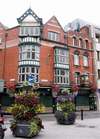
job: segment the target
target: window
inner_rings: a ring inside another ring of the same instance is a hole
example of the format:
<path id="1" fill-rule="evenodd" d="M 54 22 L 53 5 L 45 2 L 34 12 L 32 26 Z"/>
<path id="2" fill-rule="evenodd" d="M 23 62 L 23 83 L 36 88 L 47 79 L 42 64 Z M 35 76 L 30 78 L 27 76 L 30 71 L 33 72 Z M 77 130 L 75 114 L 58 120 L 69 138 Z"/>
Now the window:
<path id="1" fill-rule="evenodd" d="M 69 54 L 67 50 L 66 49 L 56 48 L 55 51 L 55 63 L 68 64 L 69 62 Z"/>
<path id="2" fill-rule="evenodd" d="M 77 38 L 75 37 L 73 37 L 73 46 L 77 46 L 78 45 Z"/>
<path id="3" fill-rule="evenodd" d="M 55 78 L 55 83 L 60 84 L 69 84 L 69 71 L 64 69 L 55 69 L 55 76 L 54 74 Z"/>
<path id="4" fill-rule="evenodd" d="M 100 61 L 100 51 L 97 51 L 97 60 Z"/>
<path id="5" fill-rule="evenodd" d="M 83 66 L 89 67 L 88 66 L 88 56 L 84 55 L 83 58 Z"/>
<path id="6" fill-rule="evenodd" d="M 100 69 L 98 69 L 98 79 L 100 79 Z"/>
<path id="7" fill-rule="evenodd" d="M 100 43 L 100 35 L 98 34 L 96 34 L 96 42 L 99 43 Z"/>
<path id="8" fill-rule="evenodd" d="M 75 52 L 74 57 L 74 65 L 77 65 L 78 67 L 79 63 L 79 54 L 76 54 Z"/>
<path id="9" fill-rule="evenodd" d="M 40 47 L 38 46 L 30 45 L 27 45 L 20 47 L 19 54 L 19 60 L 37 60 L 38 61 L 40 57 Z"/>
<path id="10" fill-rule="evenodd" d="M 74 77 L 75 75 L 75 83 L 79 85 L 80 83 L 80 72 L 75 72 Z"/>
<path id="11" fill-rule="evenodd" d="M 83 48 L 83 41 L 80 37 L 79 42 L 79 47 Z"/>
<path id="12" fill-rule="evenodd" d="M 59 34 L 55 32 L 48 32 L 48 39 L 55 41 L 59 41 Z"/>
<path id="13" fill-rule="evenodd" d="M 32 26 L 34 27 L 30 26 L 23 26 L 25 27 L 21 27 L 20 30 L 20 35 L 26 35 L 35 36 L 39 36 L 40 34 L 40 27 L 38 27 Z"/>
<path id="14" fill-rule="evenodd" d="M 19 67 L 18 72 L 19 70 L 19 82 L 22 82 L 27 81 L 29 73 L 30 74 L 31 74 L 36 76 L 36 82 L 40 81 L 39 80 L 39 67 L 31 66 L 33 67 L 29 66 L 24 66 L 26 67 Z"/>
<path id="15" fill-rule="evenodd" d="M 85 40 L 85 43 L 84 48 L 87 49 L 89 48 L 89 44 L 88 40 Z"/>

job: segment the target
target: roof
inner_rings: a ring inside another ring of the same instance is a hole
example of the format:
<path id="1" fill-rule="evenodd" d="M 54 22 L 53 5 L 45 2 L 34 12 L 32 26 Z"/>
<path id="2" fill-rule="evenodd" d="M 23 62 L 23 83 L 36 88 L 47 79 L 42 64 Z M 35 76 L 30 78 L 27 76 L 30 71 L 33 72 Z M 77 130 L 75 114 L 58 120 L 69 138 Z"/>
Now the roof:
<path id="1" fill-rule="evenodd" d="M 41 23 L 42 25 L 42 19 L 37 16 L 34 11 L 30 8 L 29 9 L 25 11 L 23 15 L 18 18 L 17 19 L 18 23 L 21 23 L 28 15 L 32 15 L 33 17 L 36 21 Z"/>

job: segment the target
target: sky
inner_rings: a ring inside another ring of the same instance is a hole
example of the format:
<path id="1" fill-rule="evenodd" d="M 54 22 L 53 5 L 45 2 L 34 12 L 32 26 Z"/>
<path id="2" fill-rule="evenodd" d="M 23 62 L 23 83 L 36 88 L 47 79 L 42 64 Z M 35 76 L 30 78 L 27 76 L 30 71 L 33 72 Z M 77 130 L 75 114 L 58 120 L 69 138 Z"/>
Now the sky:
<path id="1" fill-rule="evenodd" d="M 99 16 L 100 10 L 100 0 L 0 0 L 0 22 L 4 24 L 4 25 L 9 27 L 13 27 L 18 25 L 17 20 L 27 9 L 31 7 L 31 8 L 38 16 L 39 17 L 43 19 L 43 23 L 46 23 L 53 15 L 57 17 L 58 20 L 62 26 L 63 27 L 69 23 L 70 22 L 78 18 L 82 19 L 91 23 L 98 25 L 100 25 L 100 14 Z"/>

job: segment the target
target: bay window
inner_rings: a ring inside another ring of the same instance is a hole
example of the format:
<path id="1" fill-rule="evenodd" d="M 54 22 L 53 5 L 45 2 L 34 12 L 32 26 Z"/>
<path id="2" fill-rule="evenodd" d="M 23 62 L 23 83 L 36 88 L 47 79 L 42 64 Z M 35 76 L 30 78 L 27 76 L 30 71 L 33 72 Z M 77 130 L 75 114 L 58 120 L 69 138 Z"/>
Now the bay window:
<path id="1" fill-rule="evenodd" d="M 36 46 L 32 45 L 27 46 L 29 45 L 25 45 L 20 48 L 19 49 L 19 58 L 20 62 L 22 60 L 35 60 L 39 61 L 40 53 L 40 47 L 35 45 Z"/>
<path id="2" fill-rule="evenodd" d="M 19 67 L 19 82 L 23 82 L 28 80 L 28 75 L 32 74 L 34 76 L 35 74 L 36 80 L 37 83 L 39 80 L 39 67 L 33 66 L 21 66 L 23 67 Z"/>
<path id="3" fill-rule="evenodd" d="M 69 70 L 63 69 L 55 69 L 55 74 L 54 75 L 55 79 L 55 83 L 60 84 L 69 84 Z"/>
<path id="4" fill-rule="evenodd" d="M 68 64 L 69 62 L 69 55 L 67 50 L 66 49 L 56 48 L 55 51 L 55 63 Z"/>

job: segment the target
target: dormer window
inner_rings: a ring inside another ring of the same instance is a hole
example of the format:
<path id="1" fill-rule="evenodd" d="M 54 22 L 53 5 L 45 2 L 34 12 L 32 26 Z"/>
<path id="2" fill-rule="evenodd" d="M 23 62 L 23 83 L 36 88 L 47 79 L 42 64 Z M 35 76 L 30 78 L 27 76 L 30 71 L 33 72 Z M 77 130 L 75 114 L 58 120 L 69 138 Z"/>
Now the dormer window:
<path id="1" fill-rule="evenodd" d="M 59 34 L 57 32 L 53 32 L 49 31 L 48 34 L 48 39 L 52 40 L 53 41 L 59 41 Z"/>

